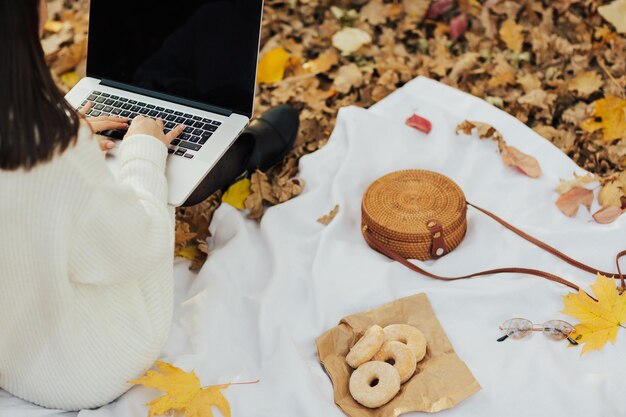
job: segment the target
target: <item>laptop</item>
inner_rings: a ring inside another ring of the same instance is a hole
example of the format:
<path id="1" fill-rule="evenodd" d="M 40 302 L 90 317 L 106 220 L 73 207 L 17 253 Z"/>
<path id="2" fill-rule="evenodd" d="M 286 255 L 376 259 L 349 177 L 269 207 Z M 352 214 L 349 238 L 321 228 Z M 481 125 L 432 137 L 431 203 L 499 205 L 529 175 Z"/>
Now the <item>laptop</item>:
<path id="1" fill-rule="evenodd" d="M 94 103 L 87 117 L 108 115 L 133 118 L 139 115 L 163 119 L 166 133 L 179 124 L 186 125 L 185 131 L 169 145 L 166 172 L 169 192 L 168 203 L 174 206 L 181 206 L 247 125 L 252 115 L 256 80 L 263 0 L 179 0 L 172 4 L 143 0 L 91 0 L 87 65 L 87 75 L 65 96 L 71 105 L 79 109 L 89 101 Z M 117 169 L 116 147 L 107 154 L 107 164 L 114 173 Z M 107 131 L 99 134 L 115 139 L 123 139 L 124 131 Z"/>

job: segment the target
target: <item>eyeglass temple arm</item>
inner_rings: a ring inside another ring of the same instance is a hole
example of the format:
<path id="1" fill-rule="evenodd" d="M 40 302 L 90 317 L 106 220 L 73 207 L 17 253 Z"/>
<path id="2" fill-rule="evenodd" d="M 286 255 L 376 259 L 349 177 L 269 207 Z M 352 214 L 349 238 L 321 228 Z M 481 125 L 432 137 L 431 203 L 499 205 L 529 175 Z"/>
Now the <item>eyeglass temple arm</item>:
<path id="1" fill-rule="evenodd" d="M 578 345 L 578 342 L 570 337 L 569 334 L 568 334 L 557 328 L 545 328 L 545 330 L 551 330 L 556 331 L 564 335 L 569 342 L 573 345 Z"/>
<path id="2" fill-rule="evenodd" d="M 567 341 L 571 343 L 572 345 L 576 345 L 579 343 L 573 339 L 570 336 L 569 338 L 569 334 L 565 333 L 564 331 L 560 329 L 555 328 L 552 330 L 555 330 L 560 333 L 567 338 Z"/>

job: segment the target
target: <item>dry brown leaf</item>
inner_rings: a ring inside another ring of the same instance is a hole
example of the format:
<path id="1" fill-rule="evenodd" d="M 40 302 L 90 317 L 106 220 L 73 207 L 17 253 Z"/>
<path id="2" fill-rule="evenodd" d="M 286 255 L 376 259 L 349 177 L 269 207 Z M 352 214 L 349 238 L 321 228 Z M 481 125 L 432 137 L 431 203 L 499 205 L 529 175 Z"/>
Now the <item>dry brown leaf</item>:
<path id="1" fill-rule="evenodd" d="M 263 203 L 267 202 L 273 205 L 278 202 L 272 193 L 272 189 L 270 183 L 266 174 L 258 170 L 256 170 L 252 175 L 250 180 L 251 182 L 250 186 L 251 194 L 246 199 L 244 203 L 246 209 L 250 210 L 248 217 L 259 220 L 263 214 Z"/>
<path id="2" fill-rule="evenodd" d="M 278 203 L 282 203 L 287 201 L 299 195 L 302 191 L 304 187 L 304 181 L 298 178 L 294 178 L 287 180 L 280 177 L 272 187 L 272 192 L 273 196 L 277 199 Z"/>
<path id="3" fill-rule="evenodd" d="M 620 173 L 617 179 L 617 181 L 619 181 L 621 185 L 623 190 L 626 190 L 626 171 L 624 171 Z"/>
<path id="4" fill-rule="evenodd" d="M 471 135 L 473 129 L 476 129 L 479 138 L 484 139 L 491 139 L 497 142 L 500 150 L 505 146 L 504 140 L 500 133 L 492 126 L 486 123 L 474 121 L 468 121 L 466 120 L 460 124 L 456 126 L 455 133 L 457 134 L 461 131 L 467 135 Z"/>
<path id="5" fill-rule="evenodd" d="M 190 226 L 187 222 L 176 221 L 175 232 L 176 252 L 180 251 L 187 245 L 190 240 L 194 239 L 198 234 L 190 231 Z"/>
<path id="6" fill-rule="evenodd" d="M 584 205 L 589 211 L 593 201 L 593 191 L 591 190 L 580 187 L 574 187 L 569 191 L 561 195 L 557 200 L 555 204 L 563 214 L 569 217 L 573 217 L 577 214 L 580 204 Z"/>
<path id="7" fill-rule="evenodd" d="M 331 49 L 319 55 L 316 59 L 306 62 L 303 66 L 306 71 L 313 74 L 325 73 L 338 63 L 339 58 L 335 50 Z"/>
<path id="8" fill-rule="evenodd" d="M 507 166 L 513 167 L 522 173 L 532 178 L 538 178 L 542 172 L 538 161 L 532 156 L 524 153 L 514 147 L 507 145 L 503 137 L 495 128 L 488 124 L 479 122 L 467 120 L 457 126 L 455 130 L 457 134 L 461 131 L 468 135 L 476 128 L 479 138 L 484 139 L 488 138 L 498 143 L 498 148 L 500 152 L 503 163 Z"/>
<path id="9" fill-rule="evenodd" d="M 619 33 L 626 33 L 626 0 L 614 0 L 612 3 L 598 7 L 598 13 L 613 25 Z"/>
<path id="10" fill-rule="evenodd" d="M 555 129 L 554 127 L 546 125 L 538 125 L 533 128 L 537 133 L 551 142 L 556 146 L 562 149 L 571 149 L 575 141 L 576 137 L 575 133 L 569 130 L 561 129 Z"/>
<path id="11" fill-rule="evenodd" d="M 48 15 L 49 19 L 58 19 L 61 12 L 62 12 L 64 4 L 64 0 L 47 0 Z"/>
<path id="12" fill-rule="evenodd" d="M 430 49 L 430 56 L 423 57 L 426 68 L 438 77 L 444 77 L 457 61 L 452 56 L 447 46 L 447 38 L 443 37 L 436 37 Z"/>
<path id="13" fill-rule="evenodd" d="M 362 46 L 371 42 L 372 38 L 368 33 L 361 29 L 357 28 L 346 27 L 334 34 L 332 38 L 332 44 L 343 53 L 341 55 L 349 55 L 359 50 Z"/>
<path id="14" fill-rule="evenodd" d="M 368 22 L 373 25 L 381 25 L 385 23 L 389 14 L 390 5 L 386 4 L 381 0 L 370 0 L 361 10 L 359 16 L 360 20 Z"/>
<path id="15" fill-rule="evenodd" d="M 340 207 L 338 203 L 328 214 L 324 215 L 318 219 L 316 221 L 324 225 L 328 225 L 335 217 L 339 211 Z"/>
<path id="16" fill-rule="evenodd" d="M 546 110 L 548 110 L 550 106 L 552 106 L 556 100 L 557 96 L 554 94 L 549 93 L 542 89 L 535 89 L 518 98 L 518 103 L 532 106 Z"/>
<path id="17" fill-rule="evenodd" d="M 570 81 L 568 87 L 569 91 L 577 91 L 581 97 L 587 97 L 591 94 L 599 90 L 603 86 L 604 82 L 601 76 L 597 72 L 593 71 L 586 71 L 579 74 Z"/>
<path id="18" fill-rule="evenodd" d="M 363 74 L 357 65 L 351 62 L 350 64 L 340 67 L 334 80 L 333 85 L 336 91 L 345 94 L 349 92 L 353 87 L 360 87 L 363 83 L 364 79 Z"/>
<path id="19" fill-rule="evenodd" d="M 608 207 L 604 207 L 599 210 L 595 213 L 593 215 L 594 220 L 598 223 L 603 224 L 607 224 L 611 223 L 624 213 L 624 210 L 613 206 Z"/>
<path id="20" fill-rule="evenodd" d="M 602 207 L 615 207 L 622 208 L 622 197 L 624 197 L 624 191 L 621 182 L 617 181 L 612 181 L 603 185 L 598 195 L 598 201 Z"/>
<path id="21" fill-rule="evenodd" d="M 557 186 L 556 190 L 559 194 L 563 194 L 569 191 L 573 188 L 578 187 L 582 187 L 582 186 L 593 182 L 598 180 L 597 176 L 593 174 L 589 174 L 580 176 L 573 172 L 574 179 L 570 180 L 565 180 L 561 179 L 559 186 Z"/>
<path id="22" fill-rule="evenodd" d="M 44 38 L 41 42 L 44 53 L 47 58 L 56 53 L 60 50 L 60 45 L 68 42 L 73 41 L 74 36 L 71 30 L 68 30 L 68 27 L 64 27 L 62 31 L 50 35 Z"/>
<path id="23" fill-rule="evenodd" d="M 503 59 L 498 63 L 491 76 L 491 77 L 487 83 L 488 87 L 492 88 L 514 84 L 516 82 L 515 69 Z"/>
<path id="24" fill-rule="evenodd" d="M 505 165 L 513 167 L 520 171 L 522 173 L 532 178 L 537 178 L 541 176 L 541 169 L 537 160 L 533 157 L 522 152 L 516 148 L 511 146 L 505 145 L 502 150 L 502 159 Z"/>
<path id="25" fill-rule="evenodd" d="M 430 0 L 402 0 L 402 6 L 408 17 L 412 21 L 418 22 L 422 20 L 428 10 L 430 4 Z"/>
<path id="26" fill-rule="evenodd" d="M 484 29 L 484 34 L 488 40 L 494 39 L 496 35 L 497 31 L 496 26 L 494 22 L 489 11 L 489 7 L 483 4 L 479 17 L 481 23 Z"/>
<path id="27" fill-rule="evenodd" d="M 87 46 L 87 40 L 83 39 L 81 42 L 75 43 L 69 47 L 65 47 L 60 50 L 55 61 L 52 65 L 52 70 L 58 75 L 63 74 L 73 69 L 86 58 Z"/>
<path id="28" fill-rule="evenodd" d="M 578 102 L 577 104 L 569 108 L 563 112 L 562 116 L 562 120 L 566 123 L 570 124 L 577 127 L 580 123 L 582 121 L 588 117 L 588 105 L 583 102 Z"/>
<path id="29" fill-rule="evenodd" d="M 458 83 L 459 79 L 471 70 L 477 63 L 479 53 L 469 52 L 461 56 L 455 64 L 452 69 L 448 77 L 448 81 L 453 84 Z"/>
<path id="30" fill-rule="evenodd" d="M 522 27 L 518 25 L 515 21 L 511 20 L 506 20 L 502 25 L 499 32 L 501 38 L 508 48 L 515 52 L 520 53 L 522 49 L 524 39 L 522 31 Z"/>
<path id="31" fill-rule="evenodd" d="M 533 90 L 540 89 L 542 85 L 541 81 L 536 75 L 529 73 L 525 73 L 517 77 L 517 83 L 521 85 L 525 93 L 527 93 Z"/>

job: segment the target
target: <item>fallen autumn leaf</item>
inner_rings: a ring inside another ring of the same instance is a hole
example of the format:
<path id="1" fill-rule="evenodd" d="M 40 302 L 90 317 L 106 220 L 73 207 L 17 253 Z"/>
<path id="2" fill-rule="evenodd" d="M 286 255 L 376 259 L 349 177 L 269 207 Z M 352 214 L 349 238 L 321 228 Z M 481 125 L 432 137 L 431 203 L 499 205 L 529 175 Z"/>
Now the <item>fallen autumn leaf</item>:
<path id="1" fill-rule="evenodd" d="M 590 211 L 593 200 L 593 191 L 582 187 L 575 187 L 560 196 L 555 203 L 559 210 L 568 217 L 572 217 L 576 215 L 581 204 L 585 206 Z"/>

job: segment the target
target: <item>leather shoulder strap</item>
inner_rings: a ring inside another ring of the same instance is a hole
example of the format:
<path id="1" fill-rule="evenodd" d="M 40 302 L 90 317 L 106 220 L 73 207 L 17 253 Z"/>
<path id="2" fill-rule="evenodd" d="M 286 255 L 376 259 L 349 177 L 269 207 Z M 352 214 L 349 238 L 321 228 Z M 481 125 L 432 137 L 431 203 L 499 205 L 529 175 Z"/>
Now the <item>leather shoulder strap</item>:
<path id="1" fill-rule="evenodd" d="M 539 247 L 577 268 L 593 274 L 600 273 L 608 277 L 617 275 L 613 272 L 605 272 L 589 266 L 570 257 L 549 245 L 531 236 L 510 224 L 496 215 L 488 211 L 469 202 L 467 202 L 468 205 L 492 218 L 506 228 L 512 231 L 521 237 Z"/>
<path id="2" fill-rule="evenodd" d="M 410 262 L 406 259 L 388 248 L 372 236 L 367 226 L 363 226 L 363 233 L 364 237 L 369 244 L 377 250 L 390 258 L 395 260 L 412 270 L 428 277 L 440 280 L 450 281 L 470 278 L 485 275 L 505 273 L 519 273 L 532 275 L 563 284 L 577 291 L 580 290 L 578 286 L 558 276 L 542 271 L 534 269 L 512 267 L 487 270 L 466 275 L 454 277 L 446 277 L 437 275 L 427 271 Z"/>

